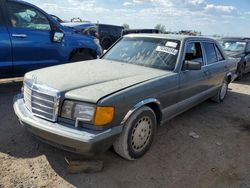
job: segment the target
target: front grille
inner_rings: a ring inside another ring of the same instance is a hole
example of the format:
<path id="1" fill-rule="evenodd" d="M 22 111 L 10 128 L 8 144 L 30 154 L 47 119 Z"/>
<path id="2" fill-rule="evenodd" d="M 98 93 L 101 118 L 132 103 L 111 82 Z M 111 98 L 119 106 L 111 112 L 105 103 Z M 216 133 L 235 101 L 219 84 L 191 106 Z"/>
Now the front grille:
<path id="1" fill-rule="evenodd" d="M 35 83 L 31 81 L 25 80 L 24 82 L 24 86 L 23 90 L 25 106 L 26 106 L 28 110 L 32 112 L 32 114 L 41 118 L 55 122 L 57 120 L 58 112 L 58 108 L 60 96 L 60 93 L 56 90 L 47 86 Z"/>

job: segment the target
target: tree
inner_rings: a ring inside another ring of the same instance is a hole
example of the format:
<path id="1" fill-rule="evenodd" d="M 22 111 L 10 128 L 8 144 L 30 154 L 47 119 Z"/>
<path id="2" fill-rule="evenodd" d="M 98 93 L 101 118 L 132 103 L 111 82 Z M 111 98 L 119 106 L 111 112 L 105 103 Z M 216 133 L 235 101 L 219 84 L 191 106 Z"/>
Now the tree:
<path id="1" fill-rule="evenodd" d="M 126 30 L 130 29 L 130 26 L 127 24 L 125 23 L 123 24 L 124 30 Z"/>
<path id="2" fill-rule="evenodd" d="M 166 28 L 165 25 L 159 24 L 158 23 L 155 27 L 155 29 L 159 30 L 160 33 L 165 33 L 166 32 Z"/>

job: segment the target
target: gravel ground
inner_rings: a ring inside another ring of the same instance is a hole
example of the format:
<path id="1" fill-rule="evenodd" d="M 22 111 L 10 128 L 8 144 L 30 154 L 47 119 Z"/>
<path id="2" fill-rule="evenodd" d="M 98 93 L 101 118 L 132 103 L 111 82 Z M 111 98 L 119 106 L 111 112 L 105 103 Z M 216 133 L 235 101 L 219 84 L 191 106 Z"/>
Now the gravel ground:
<path id="1" fill-rule="evenodd" d="M 67 164 L 64 157 L 78 158 L 80 157 L 42 143 L 21 127 L 13 111 L 12 104 L 13 96 L 20 91 L 21 83 L 0 84 L 0 188 L 9 187 L 106 187 L 110 188 L 117 187 L 141 187 L 196 188 L 250 188 L 250 73 L 242 81 L 234 83 L 230 85 L 230 90 L 226 99 L 222 104 L 217 104 L 207 101 L 179 116 L 166 123 L 166 126 L 159 127 L 157 136 L 151 149 L 146 156 L 137 161 L 129 162 L 116 155 L 112 149 L 96 158 L 104 161 L 104 168 L 103 172 L 92 174 L 84 174 L 72 175 L 67 172 Z M 193 132 L 197 134 L 200 138 L 194 138 L 189 135 Z"/>

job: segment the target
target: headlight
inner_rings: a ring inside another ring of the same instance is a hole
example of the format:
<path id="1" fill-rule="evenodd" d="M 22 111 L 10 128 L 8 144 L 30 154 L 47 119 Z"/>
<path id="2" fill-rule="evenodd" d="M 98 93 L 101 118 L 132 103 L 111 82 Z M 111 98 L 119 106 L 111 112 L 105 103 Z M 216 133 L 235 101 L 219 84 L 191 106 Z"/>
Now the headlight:
<path id="1" fill-rule="evenodd" d="M 95 124 L 93 125 L 98 126 L 102 126 L 112 122 L 114 115 L 114 111 L 115 113 L 114 107 L 97 107 L 94 105 L 85 103 L 69 101 L 70 100 L 65 100 L 67 101 L 64 101 L 61 113 L 61 116 L 64 118 L 81 121 L 83 122 Z"/>
<path id="2" fill-rule="evenodd" d="M 76 104 L 74 110 L 73 118 L 75 119 L 80 118 L 82 121 L 91 122 L 93 118 L 95 111 L 95 107 L 93 106 L 88 105 L 84 104 Z"/>
<path id="3" fill-rule="evenodd" d="M 65 118 L 74 120 L 79 119 L 80 119 L 85 122 L 92 122 L 95 112 L 95 106 L 90 104 L 84 103 L 79 103 L 71 101 L 66 100 L 63 104 L 62 110 L 61 112 L 61 116 Z"/>

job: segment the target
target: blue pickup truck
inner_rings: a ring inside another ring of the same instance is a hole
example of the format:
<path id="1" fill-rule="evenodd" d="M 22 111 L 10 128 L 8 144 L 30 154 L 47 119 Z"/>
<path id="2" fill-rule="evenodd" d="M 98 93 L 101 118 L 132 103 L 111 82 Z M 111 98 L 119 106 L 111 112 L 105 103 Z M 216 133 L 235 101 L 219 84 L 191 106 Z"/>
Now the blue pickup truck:
<path id="1" fill-rule="evenodd" d="M 97 38 L 90 35 L 85 35 L 74 32 L 72 29 L 62 26 L 59 22 L 55 20 L 48 14 L 39 8 L 33 5 L 23 1 L 13 0 L 1 0 L 0 3 L 0 78 L 16 76 L 22 76 L 27 72 L 36 69 L 76 61 L 94 59 L 101 55 L 102 49 Z"/>

